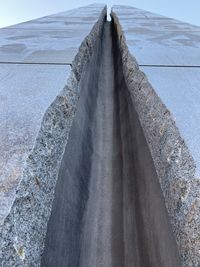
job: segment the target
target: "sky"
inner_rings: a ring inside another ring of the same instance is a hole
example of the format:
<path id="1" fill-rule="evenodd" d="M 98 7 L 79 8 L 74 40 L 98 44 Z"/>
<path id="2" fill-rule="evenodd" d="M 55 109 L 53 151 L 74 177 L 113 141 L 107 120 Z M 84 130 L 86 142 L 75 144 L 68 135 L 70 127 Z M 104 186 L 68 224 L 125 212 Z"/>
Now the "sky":
<path id="1" fill-rule="evenodd" d="M 0 0 L 0 28 L 37 18 L 59 12 L 90 4 L 97 1 L 79 0 L 15 0 Z M 200 26 L 200 0 L 135 0 L 117 0 L 115 1 L 109 0 L 104 2 L 100 1 L 97 3 L 105 3 L 110 7 L 115 4 L 129 5 L 166 16 L 194 24 Z"/>

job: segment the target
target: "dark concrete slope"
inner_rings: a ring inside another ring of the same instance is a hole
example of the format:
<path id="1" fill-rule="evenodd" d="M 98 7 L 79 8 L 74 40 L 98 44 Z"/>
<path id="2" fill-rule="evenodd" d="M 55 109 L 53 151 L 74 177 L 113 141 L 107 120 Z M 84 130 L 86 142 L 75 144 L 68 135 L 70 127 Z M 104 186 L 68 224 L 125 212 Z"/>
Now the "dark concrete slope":
<path id="1" fill-rule="evenodd" d="M 180 266 L 179 258 L 176 246 L 169 222 L 163 198 L 156 173 L 146 141 L 124 79 L 116 32 L 111 23 L 106 22 L 101 40 L 97 40 L 96 51 L 86 68 L 81 80 L 81 94 L 78 108 L 69 139 L 61 165 L 55 193 L 55 197 L 51 216 L 48 226 L 45 248 L 42 260 L 42 267 L 52 267 L 56 266 L 63 267 L 131 267 L 176 267 Z"/>

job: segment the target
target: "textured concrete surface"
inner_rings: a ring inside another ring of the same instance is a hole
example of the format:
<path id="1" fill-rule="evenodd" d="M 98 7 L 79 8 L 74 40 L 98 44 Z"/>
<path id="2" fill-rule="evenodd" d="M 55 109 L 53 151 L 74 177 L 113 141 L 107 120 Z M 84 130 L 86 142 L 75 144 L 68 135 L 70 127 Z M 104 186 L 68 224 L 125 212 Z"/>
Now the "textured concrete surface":
<path id="1" fill-rule="evenodd" d="M 124 32 L 130 52 L 135 56 L 140 65 L 177 65 L 200 66 L 200 27 L 192 25 L 169 18 L 164 17 L 131 7 L 127 6 L 114 6 L 114 10 L 118 16 Z"/>
<path id="2" fill-rule="evenodd" d="M 175 241 L 173 236 L 160 187 L 151 156 L 135 111 L 124 79 L 120 55 L 117 44 L 117 37 L 111 29 L 111 23 L 106 22 L 104 32 L 97 50 L 93 58 L 89 63 L 81 80 L 80 87 L 81 91 L 79 104 L 61 166 L 57 184 L 52 212 L 48 227 L 44 254 L 42 261 L 42 266 L 51 266 L 114 267 L 133 266 L 140 267 L 181 266 Z"/>
<path id="3" fill-rule="evenodd" d="M 8 37 L 7 41 L 2 37 L 1 41 L 8 46 L 3 50 L 7 55 L 10 62 L 0 62 L 0 133 L 0 157 L 1 161 L 0 170 L 0 243 L 0 265 L 8 267 L 19 266 L 39 266 L 41 253 L 43 248 L 47 223 L 50 214 L 56 180 L 60 163 L 68 137 L 79 96 L 79 81 L 86 63 L 90 58 L 101 31 L 102 25 L 105 18 L 104 5 L 93 5 L 86 8 L 70 11 L 69 17 L 71 13 L 78 20 L 90 18 L 86 28 L 82 27 L 81 34 L 71 24 L 71 30 L 67 29 L 68 41 L 62 40 L 67 52 L 72 37 L 75 50 L 74 54 L 68 51 L 73 59 L 71 66 L 59 64 L 60 56 L 53 53 L 45 47 L 43 51 L 46 51 L 52 61 L 46 60 L 45 52 L 42 62 L 42 56 L 37 57 L 34 64 L 25 60 L 17 64 L 17 58 L 27 58 L 27 49 L 18 49 L 17 43 Z M 31 25 L 27 25 L 26 33 L 15 24 L 14 30 L 12 27 L 0 30 L 0 37 L 2 32 L 13 33 L 14 40 L 21 38 L 21 34 L 28 39 L 31 31 Z M 35 44 L 31 40 L 30 45 L 42 47 L 44 39 L 40 39 L 41 31 L 39 30 L 34 33 Z M 49 47 L 56 50 L 59 46 L 60 40 L 56 37 L 53 43 L 51 39 L 52 33 L 49 28 Z M 65 12 L 64 17 L 68 16 Z M 56 39 L 58 43 L 56 48 Z"/>
<path id="4" fill-rule="evenodd" d="M 130 7 L 117 6 L 113 8 L 113 14 L 118 32 L 122 56 L 123 70 L 125 75 L 125 79 L 129 90 L 151 152 L 165 200 L 166 205 L 181 256 L 183 266 L 199 266 L 200 262 L 200 189 L 199 170 L 200 166 L 199 147 L 199 67 L 200 58 L 199 41 L 199 36 L 200 28 L 195 26 L 152 14 L 146 16 L 146 12 Z M 139 70 L 139 63 L 144 73 Z M 124 16 L 128 12 L 128 17 Z"/>
<path id="5" fill-rule="evenodd" d="M 73 60 L 78 51 L 80 45 L 82 41 L 89 33 L 92 27 L 96 21 L 99 15 L 99 11 L 102 7 L 102 5 L 91 5 L 74 10 L 63 12 L 12 26 L 0 29 L 0 62 L 20 62 L 43 63 L 72 63 Z"/>

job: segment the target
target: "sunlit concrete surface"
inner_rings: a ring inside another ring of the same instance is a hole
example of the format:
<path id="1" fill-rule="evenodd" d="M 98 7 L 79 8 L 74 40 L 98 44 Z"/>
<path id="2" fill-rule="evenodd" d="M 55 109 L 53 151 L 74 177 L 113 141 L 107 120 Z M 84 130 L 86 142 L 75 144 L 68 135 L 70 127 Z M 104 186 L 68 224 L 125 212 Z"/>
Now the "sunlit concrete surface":
<path id="1" fill-rule="evenodd" d="M 90 6 L 60 13 L 19 24 L 1 29 L 0 30 L 0 62 L 23 62 L 46 63 L 71 63 L 78 51 L 79 46 L 91 29 L 99 15 L 99 11 L 102 7 L 102 5 Z"/>
<path id="2" fill-rule="evenodd" d="M 113 10 L 117 13 L 125 35 L 130 52 L 136 57 L 139 64 L 142 65 L 179 65 L 200 66 L 200 55 L 199 51 L 200 47 L 200 27 L 155 14 L 141 10 L 126 6 L 115 6 Z"/>

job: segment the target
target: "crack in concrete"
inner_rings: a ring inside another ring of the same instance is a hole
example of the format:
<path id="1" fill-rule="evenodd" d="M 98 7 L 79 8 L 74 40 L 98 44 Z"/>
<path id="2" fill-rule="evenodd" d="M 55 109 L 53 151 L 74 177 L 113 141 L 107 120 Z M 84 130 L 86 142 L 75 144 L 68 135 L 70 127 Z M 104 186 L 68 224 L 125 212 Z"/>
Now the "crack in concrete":
<path id="1" fill-rule="evenodd" d="M 41 266 L 45 267 L 49 266 L 98 267 L 126 267 L 130 266 L 143 267 L 158 267 L 181 266 L 177 248 L 170 224 L 159 182 L 147 143 L 124 78 L 121 55 L 118 42 L 118 38 L 114 23 L 104 22 L 104 29 L 93 56 L 80 80 L 81 95 L 79 104 L 66 149 L 62 161 L 56 188 L 52 213 L 49 221 L 45 247 Z"/>

